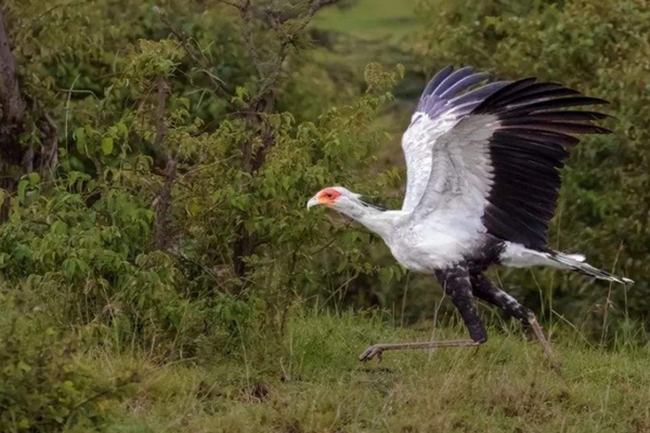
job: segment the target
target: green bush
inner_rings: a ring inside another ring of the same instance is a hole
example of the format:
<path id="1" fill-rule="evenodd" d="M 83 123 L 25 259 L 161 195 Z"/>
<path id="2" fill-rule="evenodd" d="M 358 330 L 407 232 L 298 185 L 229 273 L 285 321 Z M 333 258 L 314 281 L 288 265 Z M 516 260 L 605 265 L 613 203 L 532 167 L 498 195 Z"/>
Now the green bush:
<path id="1" fill-rule="evenodd" d="M 216 350 L 226 353 L 246 335 L 281 335 L 290 308 L 303 297 L 326 297 L 354 276 L 374 277 L 380 267 L 365 258 L 378 242 L 370 235 L 308 214 L 304 206 L 308 198 L 325 185 L 344 184 L 372 194 L 397 179 L 391 172 L 377 176 L 367 170 L 384 135 L 375 120 L 391 100 L 390 90 L 404 72 L 372 64 L 365 70 L 366 92 L 359 91 L 359 79 L 343 88 L 327 73 L 311 74 L 308 30 L 309 8 L 285 8 L 288 19 L 279 26 L 264 20 L 262 3 L 248 16 L 225 4 L 207 7 L 201 2 L 169 2 L 162 7 L 148 1 L 133 9 L 128 2 L 101 1 L 74 7 L 64 4 L 46 13 L 48 20 L 39 20 L 37 2 L 8 2 L 7 18 L 34 17 L 37 30 L 9 24 L 25 97 L 43 102 L 31 114 L 35 121 L 45 116 L 58 126 L 58 165 L 53 173 L 31 171 L 17 177 L 2 197 L 10 215 L 0 228 L 0 268 L 9 283 L 26 291 L 60 325 L 79 327 L 103 343 L 122 348 L 137 345 L 167 357 L 187 357 Z M 40 148 L 42 137 L 37 133 L 20 138 L 23 149 Z M 340 94 L 354 97 L 342 104 Z M 333 242 L 338 249 L 325 248 Z"/>
<path id="2" fill-rule="evenodd" d="M 56 327 L 45 325 L 39 313 L 17 313 L 18 308 L 10 298 L 0 293 L 0 389 L 0 430 L 7 433 L 22 432 L 54 432 L 77 428 L 82 432 L 100 426 L 106 418 L 105 402 L 122 397 L 128 390 L 128 385 L 137 378 L 125 374 L 123 379 L 113 381 L 101 378 L 94 374 L 78 360 L 79 347 L 75 338 L 64 337 Z"/>

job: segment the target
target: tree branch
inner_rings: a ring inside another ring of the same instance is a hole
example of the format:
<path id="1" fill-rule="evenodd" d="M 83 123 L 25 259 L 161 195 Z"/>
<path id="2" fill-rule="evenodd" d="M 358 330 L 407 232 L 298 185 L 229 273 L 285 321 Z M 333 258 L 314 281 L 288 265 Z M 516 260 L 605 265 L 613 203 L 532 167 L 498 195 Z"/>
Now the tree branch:
<path id="1" fill-rule="evenodd" d="M 58 162 L 58 127 L 50 115 L 41 107 L 39 103 L 34 103 L 36 112 L 42 113 L 42 118 L 39 123 L 40 139 L 41 143 L 39 155 L 39 171 L 43 180 L 51 177 Z"/>
<path id="2" fill-rule="evenodd" d="M 171 206 L 171 195 L 173 184 L 177 175 L 177 162 L 174 153 L 166 146 L 165 142 L 167 131 L 167 126 L 165 120 L 165 113 L 167 101 L 171 91 L 170 85 L 164 77 L 159 77 L 156 82 L 157 86 L 156 103 L 154 117 L 155 128 L 154 145 L 157 150 L 160 149 L 160 153 L 165 155 L 166 161 L 165 169 L 163 174 L 164 178 L 163 185 L 154 202 L 156 215 L 154 229 L 154 242 L 157 249 L 164 250 L 168 248 L 172 237 L 170 231 L 170 223 L 171 219 L 169 214 Z"/>
<path id="3" fill-rule="evenodd" d="M 232 0 L 219 0 L 220 2 L 236 8 L 239 12 L 243 24 L 242 35 L 249 55 L 257 73 L 258 88 L 256 93 L 250 97 L 245 108 L 240 112 L 249 130 L 254 132 L 241 143 L 242 169 L 251 174 L 258 172 L 264 165 L 268 151 L 277 143 L 274 128 L 268 122 L 266 113 L 271 113 L 275 109 L 277 88 L 282 76 L 284 64 L 296 40 L 304 30 L 318 10 L 328 5 L 335 3 L 339 0 L 312 0 L 306 9 L 277 11 L 254 4 L 249 0 L 243 0 L 236 3 Z M 243 223 L 237 227 L 232 251 L 234 274 L 244 283 L 247 270 L 246 259 L 254 253 L 255 247 L 259 243 L 254 234 L 249 233 Z M 266 30 L 265 36 L 275 33 L 276 41 L 275 46 L 272 41 L 266 40 L 259 46 L 254 36 L 259 28 Z M 302 20 L 297 26 L 283 26 L 286 22 L 293 19 Z M 254 143 L 261 140 L 261 145 L 254 150 Z M 273 46 L 273 50 L 261 50 L 269 46 Z"/>

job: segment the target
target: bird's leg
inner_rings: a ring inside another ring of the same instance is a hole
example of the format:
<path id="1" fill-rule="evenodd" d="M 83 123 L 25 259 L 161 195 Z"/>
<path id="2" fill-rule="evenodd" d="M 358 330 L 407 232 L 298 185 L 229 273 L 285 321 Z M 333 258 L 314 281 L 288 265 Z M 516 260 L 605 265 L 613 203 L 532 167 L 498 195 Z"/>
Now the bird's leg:
<path id="1" fill-rule="evenodd" d="M 436 272 L 436 276 L 454 304 L 458 309 L 469 331 L 471 339 L 466 339 L 422 342 L 388 343 L 381 343 L 369 346 L 359 357 L 359 361 L 367 361 L 375 357 L 381 358 L 383 352 L 389 350 L 424 349 L 447 347 L 475 347 L 487 341 L 487 335 L 482 322 L 474 305 L 469 274 L 465 267 L 457 267 L 448 270 Z"/>
<path id="2" fill-rule="evenodd" d="M 483 300 L 499 307 L 508 315 L 516 318 L 531 329 L 541 345 L 545 355 L 554 367 L 559 368 L 560 365 L 556 359 L 550 343 L 545 336 L 542 328 L 539 324 L 534 313 L 522 305 L 513 297 L 508 294 L 504 291 L 496 287 L 482 274 L 473 274 L 471 277 L 473 291 L 476 296 Z"/>
<path id="3" fill-rule="evenodd" d="M 545 336 L 542 328 L 539 324 L 534 313 L 530 312 L 526 321 L 530 327 L 542 346 L 545 355 L 553 365 L 559 367 L 559 363 L 556 358 L 553 351 L 550 343 Z"/>
<path id="4" fill-rule="evenodd" d="M 416 342 L 392 343 L 379 343 L 368 347 L 359 357 L 359 361 L 368 361 L 375 357 L 381 359 L 381 356 L 384 351 L 393 350 L 418 349 L 429 349 L 447 347 L 471 347 L 478 346 L 480 343 L 470 339 L 460 339 L 458 340 L 428 341 Z"/>

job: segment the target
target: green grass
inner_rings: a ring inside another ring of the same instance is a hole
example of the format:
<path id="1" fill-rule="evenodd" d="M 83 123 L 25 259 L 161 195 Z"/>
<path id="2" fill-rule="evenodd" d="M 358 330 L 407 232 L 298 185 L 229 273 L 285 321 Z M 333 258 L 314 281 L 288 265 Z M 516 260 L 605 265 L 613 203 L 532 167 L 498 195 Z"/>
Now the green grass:
<path id="1" fill-rule="evenodd" d="M 315 22 L 316 26 L 324 30 L 339 32 L 363 39 L 389 38 L 403 36 L 412 30 L 415 23 L 414 14 L 415 0 L 398 1 L 392 0 L 358 0 L 349 7 L 344 8 L 332 7 L 327 8 L 317 15 Z"/>
<path id="2" fill-rule="evenodd" d="M 292 319 L 281 348 L 259 344 L 242 347 L 241 356 L 196 362 L 191 361 L 159 366 L 145 356 L 95 354 L 91 359 L 96 371 L 111 375 L 134 369 L 143 378 L 128 399 L 110 408 L 112 423 L 107 431 L 120 432 L 226 432 L 230 433 L 385 432 L 650 432 L 650 375 L 648 371 L 649 348 L 609 352 L 587 347 L 574 336 L 566 335 L 556 346 L 564 365 L 561 376 L 546 366 L 536 341 L 527 342 L 516 332 L 492 329 L 490 342 L 479 349 L 448 349 L 431 352 L 418 351 L 385 353 L 382 363 L 359 364 L 355 358 L 368 343 L 386 340 L 429 339 L 431 328 L 395 328 L 378 319 L 344 314 L 339 316 L 309 315 Z M 455 329 L 438 329 L 436 338 L 457 337 L 464 331 Z"/>

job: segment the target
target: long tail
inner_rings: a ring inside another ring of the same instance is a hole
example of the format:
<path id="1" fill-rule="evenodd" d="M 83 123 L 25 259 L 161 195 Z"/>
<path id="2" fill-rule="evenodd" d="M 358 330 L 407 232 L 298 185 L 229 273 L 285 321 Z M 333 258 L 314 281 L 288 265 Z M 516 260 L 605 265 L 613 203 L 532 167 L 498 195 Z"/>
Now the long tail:
<path id="1" fill-rule="evenodd" d="M 634 281 L 628 278 L 615 276 L 603 270 L 597 268 L 587 263 L 584 256 L 577 254 L 568 254 L 552 251 L 548 253 L 548 258 L 554 261 L 563 267 L 573 270 L 598 279 L 617 283 L 626 285 L 630 285 L 634 283 Z"/>
<path id="2" fill-rule="evenodd" d="M 627 278 L 615 276 L 607 272 L 592 266 L 585 261 L 585 257 L 579 254 L 567 254 L 551 250 L 543 251 L 529 249 L 520 244 L 506 242 L 504 251 L 500 255 L 501 263 L 507 266 L 516 267 L 543 266 L 549 266 L 562 269 L 568 269 L 576 271 L 594 278 L 626 285 L 632 285 L 634 281 Z"/>

